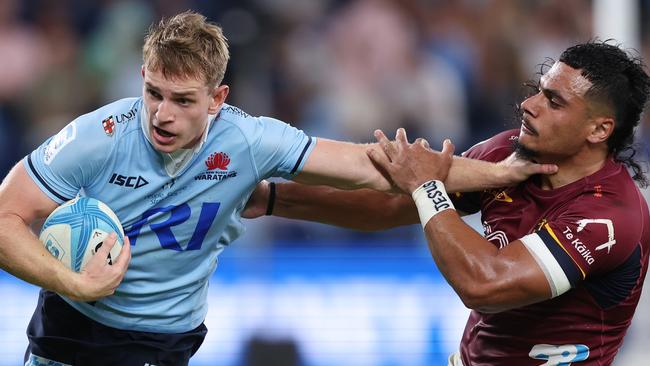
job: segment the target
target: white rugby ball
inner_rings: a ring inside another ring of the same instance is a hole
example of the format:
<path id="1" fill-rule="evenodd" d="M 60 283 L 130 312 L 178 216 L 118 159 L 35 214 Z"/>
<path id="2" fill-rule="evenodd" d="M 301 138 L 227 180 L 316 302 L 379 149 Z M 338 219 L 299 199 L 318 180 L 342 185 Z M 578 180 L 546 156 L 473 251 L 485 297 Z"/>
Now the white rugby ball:
<path id="1" fill-rule="evenodd" d="M 110 252 L 108 259 L 109 265 L 119 256 L 124 240 L 124 233 L 121 223 L 113 211 L 104 203 L 96 199 L 88 197 L 79 197 L 65 203 L 53 211 L 44 222 L 39 238 L 49 252 L 73 271 L 80 272 L 100 247 L 107 236 L 112 232 L 116 232 L 118 237 L 116 243 Z"/>

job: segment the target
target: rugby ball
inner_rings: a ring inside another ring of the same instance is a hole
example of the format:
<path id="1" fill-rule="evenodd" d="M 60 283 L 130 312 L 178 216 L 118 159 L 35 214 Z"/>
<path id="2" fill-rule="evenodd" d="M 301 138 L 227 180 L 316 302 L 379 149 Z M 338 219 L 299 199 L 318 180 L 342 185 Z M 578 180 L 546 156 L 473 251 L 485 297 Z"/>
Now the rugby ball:
<path id="1" fill-rule="evenodd" d="M 42 227 L 39 238 L 47 250 L 55 257 L 75 272 L 79 272 L 85 267 L 87 263 L 101 246 L 105 238 L 112 232 L 116 232 L 118 237 L 116 243 L 110 252 L 108 259 L 109 265 L 119 256 L 124 240 L 124 233 L 121 223 L 113 211 L 104 203 L 96 199 L 88 197 L 79 197 L 65 203 L 53 211 L 47 218 Z"/>

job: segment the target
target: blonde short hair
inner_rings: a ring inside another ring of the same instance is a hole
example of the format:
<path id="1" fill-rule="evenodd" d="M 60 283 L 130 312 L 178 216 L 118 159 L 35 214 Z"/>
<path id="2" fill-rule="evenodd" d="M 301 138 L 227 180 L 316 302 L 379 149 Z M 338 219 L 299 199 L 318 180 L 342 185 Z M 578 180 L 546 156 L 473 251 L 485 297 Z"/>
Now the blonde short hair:
<path id="1" fill-rule="evenodd" d="M 157 24 L 152 24 L 145 38 L 143 49 L 143 61 L 146 68 L 153 71 L 161 71 L 164 76 L 174 78 L 200 77 L 205 79 L 206 85 L 212 88 L 220 84 L 223 79 L 229 58 L 228 44 L 222 30 L 218 25 L 208 22 L 205 16 L 191 11 L 186 11 L 167 19 L 163 19 Z"/>

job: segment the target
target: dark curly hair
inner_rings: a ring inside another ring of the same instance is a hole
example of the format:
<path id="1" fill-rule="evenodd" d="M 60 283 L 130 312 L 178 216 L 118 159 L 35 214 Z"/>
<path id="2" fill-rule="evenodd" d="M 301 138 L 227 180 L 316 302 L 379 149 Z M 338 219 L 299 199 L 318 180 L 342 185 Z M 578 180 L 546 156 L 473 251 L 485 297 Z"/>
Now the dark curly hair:
<path id="1" fill-rule="evenodd" d="M 644 64 L 640 58 L 627 53 L 617 44 L 610 44 L 611 40 L 601 41 L 594 40 L 587 43 L 576 45 L 567 49 L 561 54 L 559 61 L 575 69 L 581 70 L 581 75 L 590 81 L 592 85 L 585 95 L 590 100 L 608 107 L 614 114 L 615 124 L 614 131 L 607 141 L 608 150 L 616 160 L 631 168 L 634 174 L 633 178 L 643 187 L 648 186 L 648 181 L 641 166 L 634 158 L 636 151 L 634 144 L 634 132 L 639 123 L 650 93 L 650 78 L 644 69 Z"/>

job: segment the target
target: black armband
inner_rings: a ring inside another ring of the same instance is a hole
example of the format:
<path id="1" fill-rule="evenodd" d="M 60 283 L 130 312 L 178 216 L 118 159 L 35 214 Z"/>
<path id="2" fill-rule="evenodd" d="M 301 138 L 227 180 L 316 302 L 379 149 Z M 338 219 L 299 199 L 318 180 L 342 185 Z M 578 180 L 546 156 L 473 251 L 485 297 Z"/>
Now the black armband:
<path id="1" fill-rule="evenodd" d="M 269 185 L 269 196 L 267 205 L 267 209 L 265 215 L 272 215 L 275 201 L 276 191 L 276 186 L 275 182 L 270 182 Z"/>

